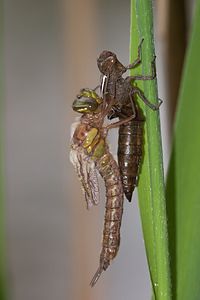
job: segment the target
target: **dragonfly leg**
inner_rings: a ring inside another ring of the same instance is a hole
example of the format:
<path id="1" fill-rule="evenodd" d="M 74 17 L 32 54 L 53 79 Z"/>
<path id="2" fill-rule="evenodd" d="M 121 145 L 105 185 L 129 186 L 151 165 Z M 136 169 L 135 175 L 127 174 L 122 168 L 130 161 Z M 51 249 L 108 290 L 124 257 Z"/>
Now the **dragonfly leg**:
<path id="1" fill-rule="evenodd" d="M 137 58 L 134 62 L 125 67 L 127 69 L 131 69 L 135 66 L 141 62 L 140 55 L 141 50 L 141 46 L 144 40 L 143 38 L 138 47 L 138 51 Z"/>
<path id="2" fill-rule="evenodd" d="M 156 57 L 157 56 L 155 56 L 151 63 L 152 74 L 150 75 L 144 76 L 146 75 L 135 75 L 126 77 L 125 80 L 129 82 L 130 84 L 132 80 L 150 80 L 154 79 L 156 74 L 155 67 L 155 62 L 154 64 Z"/>
<path id="3" fill-rule="evenodd" d="M 133 89 L 133 93 L 139 94 L 138 95 L 143 101 L 143 102 L 153 110 L 155 111 L 158 110 L 163 101 L 160 99 L 159 100 L 158 106 L 157 104 L 156 106 L 149 102 L 149 101 L 143 94 L 140 90 L 134 87 Z"/>

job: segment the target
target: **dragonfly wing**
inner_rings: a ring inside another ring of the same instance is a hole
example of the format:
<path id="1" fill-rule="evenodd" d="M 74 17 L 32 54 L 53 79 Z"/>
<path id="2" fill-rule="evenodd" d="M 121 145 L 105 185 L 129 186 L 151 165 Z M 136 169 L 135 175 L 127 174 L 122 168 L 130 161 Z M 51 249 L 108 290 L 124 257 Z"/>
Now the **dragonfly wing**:
<path id="1" fill-rule="evenodd" d="M 73 145 L 71 145 L 70 156 L 70 160 L 74 167 L 82 186 L 82 188 L 85 198 L 88 210 L 92 208 L 93 205 L 97 205 L 99 202 L 99 185 L 94 163 L 91 158 L 87 156 L 82 148 L 76 147 Z"/>

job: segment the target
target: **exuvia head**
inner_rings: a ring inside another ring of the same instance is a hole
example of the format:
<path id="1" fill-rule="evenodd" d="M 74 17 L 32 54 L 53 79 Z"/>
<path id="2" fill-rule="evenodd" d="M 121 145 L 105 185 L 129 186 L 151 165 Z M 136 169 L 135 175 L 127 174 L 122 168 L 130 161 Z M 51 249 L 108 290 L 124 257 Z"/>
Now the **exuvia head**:
<path id="1" fill-rule="evenodd" d="M 101 73 L 105 75 L 109 72 L 112 72 L 112 69 L 115 69 L 115 66 L 117 62 L 117 58 L 115 54 L 114 53 L 110 51 L 104 50 L 97 59 L 97 64 L 99 69 Z"/>
<path id="2" fill-rule="evenodd" d="M 101 99 L 93 90 L 87 89 L 82 89 L 77 97 L 73 102 L 72 107 L 74 111 L 84 114 L 87 113 L 96 113 L 99 107 L 99 103 L 100 105 L 102 101 Z"/>
<path id="3" fill-rule="evenodd" d="M 101 73 L 105 75 L 113 73 L 123 73 L 127 70 L 126 69 L 118 60 L 115 53 L 112 52 L 107 50 L 104 50 L 97 59 L 97 64 L 99 69 Z"/>

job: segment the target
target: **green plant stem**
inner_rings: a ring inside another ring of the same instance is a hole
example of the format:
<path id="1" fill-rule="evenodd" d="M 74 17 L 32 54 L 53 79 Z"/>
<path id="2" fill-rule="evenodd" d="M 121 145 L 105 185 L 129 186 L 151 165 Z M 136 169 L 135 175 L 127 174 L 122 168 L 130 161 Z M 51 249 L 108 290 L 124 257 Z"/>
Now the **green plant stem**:
<path id="1" fill-rule="evenodd" d="M 138 191 L 138 195 L 143 232 L 147 257 L 152 285 L 154 299 L 171 299 L 169 260 L 167 232 L 165 192 L 163 169 L 163 165 L 161 139 L 159 113 L 151 110 L 141 99 L 137 98 L 139 105 L 142 109 L 146 119 L 144 127 L 145 136 L 144 139 L 144 160 L 142 166 L 142 171 L 139 178 Z M 131 27 L 130 58 L 131 62 L 137 57 L 137 48 L 143 37 L 144 39 L 142 46 L 142 64 L 136 69 L 132 70 L 131 75 L 140 72 L 144 75 L 151 75 L 151 62 L 154 57 L 153 23 L 152 10 L 152 4 L 150 0 L 132 0 L 131 21 Z M 157 84 L 156 79 L 144 81 L 137 81 L 133 84 L 143 91 L 146 98 L 154 105 L 158 104 Z"/>

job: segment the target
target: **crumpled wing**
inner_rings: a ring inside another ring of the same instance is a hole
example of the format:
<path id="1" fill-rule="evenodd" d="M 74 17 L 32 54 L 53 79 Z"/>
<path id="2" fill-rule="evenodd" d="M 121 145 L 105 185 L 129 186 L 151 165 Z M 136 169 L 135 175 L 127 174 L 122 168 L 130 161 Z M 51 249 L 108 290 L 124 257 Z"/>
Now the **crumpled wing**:
<path id="1" fill-rule="evenodd" d="M 82 188 L 85 198 L 87 206 L 88 211 L 89 210 L 91 209 L 93 205 L 97 205 L 99 202 L 100 195 L 99 194 L 99 185 L 97 176 L 94 163 L 91 158 L 87 156 L 84 152 L 84 149 L 73 144 L 71 144 L 70 155 L 70 160 L 74 167 L 82 186 Z"/>

